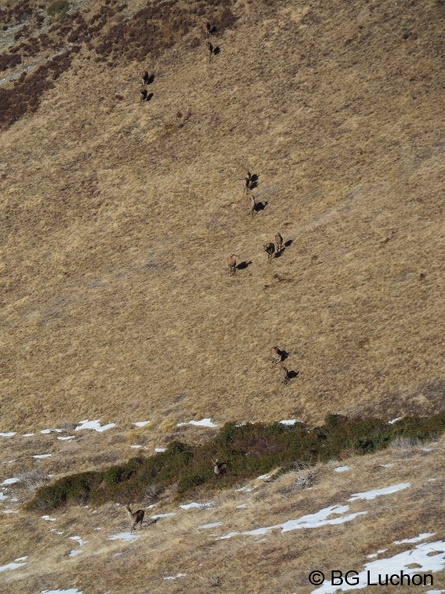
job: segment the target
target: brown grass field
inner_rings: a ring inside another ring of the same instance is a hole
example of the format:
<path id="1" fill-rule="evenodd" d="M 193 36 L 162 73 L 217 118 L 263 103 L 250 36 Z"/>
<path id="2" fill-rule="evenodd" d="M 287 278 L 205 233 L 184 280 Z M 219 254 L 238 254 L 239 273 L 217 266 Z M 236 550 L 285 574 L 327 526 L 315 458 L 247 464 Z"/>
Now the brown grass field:
<path id="1" fill-rule="evenodd" d="M 161 446 L 176 438 L 202 440 L 214 430 L 177 427 L 176 423 L 209 417 L 216 423 L 300 419 L 312 425 L 321 422 L 326 414 L 398 416 L 442 411 L 445 394 L 444 249 L 445 127 L 443 118 L 445 6 L 441 0 L 383 0 L 351 1 L 241 0 L 214 2 L 173 2 L 143 42 L 154 46 L 141 61 L 141 28 L 108 56 L 104 51 L 117 23 L 135 21 L 145 2 L 130 0 L 118 13 L 104 18 L 104 27 L 84 40 L 46 87 L 33 71 L 66 46 L 71 20 L 42 24 L 54 41 L 32 56 L 22 48 L 22 63 L 3 70 L 0 86 L 5 94 L 19 104 L 25 95 L 25 113 L 14 122 L 2 118 L 0 177 L 0 431 L 35 432 L 46 428 L 77 425 L 83 418 L 117 423 L 118 429 L 100 434 L 78 432 L 73 442 L 56 442 L 55 435 L 1 438 L 2 451 L 0 480 L 38 470 L 59 474 L 101 467 L 134 455 L 129 445 Z M 443 444 L 441 440 L 430 455 L 415 447 L 391 468 L 380 467 L 400 454 L 394 450 L 351 462 L 354 472 L 332 476 L 332 465 L 321 466 L 314 488 L 285 495 L 279 490 L 294 478 L 290 475 L 257 489 L 239 516 L 232 510 L 245 497 L 236 492 L 221 493 L 213 511 L 191 511 L 147 529 L 136 542 L 107 541 L 103 536 L 127 523 L 121 509 L 110 504 L 96 511 L 70 508 L 57 516 L 57 530 L 89 540 L 78 557 L 68 557 L 75 543 L 48 530 L 53 525 L 24 512 L 0 515 L 0 565 L 30 554 L 26 567 L 0 573 L 0 592 L 26 593 L 73 586 L 88 593 L 229 592 L 275 593 L 310 592 L 306 577 L 311 568 L 362 567 L 368 555 L 398 539 L 430 532 L 443 539 Z M 269 525 L 345 501 L 351 492 L 412 480 L 413 488 L 366 503 L 370 513 L 344 525 L 269 535 L 265 540 L 244 536 L 218 542 L 197 528 L 196 515 L 225 523 L 217 534 Z M 299 374 L 285 386 L 268 354 L 274 344 L 290 353 L 284 365 Z M 246 168 L 260 176 L 254 194 L 264 207 L 251 218 L 243 184 Z M 206 18 L 222 25 L 213 43 L 222 49 L 209 62 L 202 25 Z M 151 102 L 139 101 L 140 75 L 153 67 L 156 74 Z M 270 264 L 262 247 L 280 231 L 288 245 Z M 9 53 L 18 24 L 5 18 L 9 27 L 0 31 L 0 49 Z M 74 2 L 88 23 L 107 2 Z M 229 276 L 226 258 L 233 251 L 245 265 Z M 20 503 L 29 499 L 32 487 L 16 487 Z M 36 10 L 37 3 L 3 3 L 13 11 L 24 4 Z M 150 426 L 136 430 L 131 423 L 150 419 Z M 53 459 L 39 460 L 29 456 L 53 452 Z M 188 577 L 165 581 L 162 577 L 182 572 Z M 16 79 L 28 67 L 24 86 Z M 170 512 L 172 501 L 161 503 Z"/>

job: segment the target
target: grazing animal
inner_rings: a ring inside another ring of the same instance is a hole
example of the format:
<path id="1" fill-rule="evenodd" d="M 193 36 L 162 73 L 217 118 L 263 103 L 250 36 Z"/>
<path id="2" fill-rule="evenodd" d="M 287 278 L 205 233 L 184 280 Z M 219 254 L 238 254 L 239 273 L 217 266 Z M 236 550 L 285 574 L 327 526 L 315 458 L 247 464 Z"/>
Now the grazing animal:
<path id="1" fill-rule="evenodd" d="M 282 353 L 280 350 L 277 346 L 274 346 L 271 350 L 271 359 L 276 363 L 281 363 L 283 359 L 282 354 Z"/>
<path id="2" fill-rule="evenodd" d="M 214 53 L 214 48 L 213 44 L 209 41 L 207 43 L 207 48 L 209 52 L 209 63 Z"/>
<path id="3" fill-rule="evenodd" d="M 145 89 L 141 89 L 140 91 L 141 97 L 141 102 L 146 101 L 150 101 L 152 98 L 154 94 L 155 93 L 147 93 L 149 92 Z"/>
<path id="4" fill-rule="evenodd" d="M 270 242 L 263 246 L 264 251 L 268 254 L 268 262 L 269 262 L 273 259 L 275 251 L 275 247 L 274 243 Z"/>
<path id="5" fill-rule="evenodd" d="M 249 214 L 253 217 L 256 211 L 256 203 L 255 196 L 251 194 L 248 198 L 249 206 L 248 205 Z"/>
<path id="6" fill-rule="evenodd" d="M 219 477 L 223 475 L 227 472 L 227 463 L 223 462 L 219 462 L 217 459 L 213 460 L 213 458 L 211 462 L 213 466 L 213 471 L 215 475 L 215 476 L 219 476 Z"/>
<path id="7" fill-rule="evenodd" d="M 217 28 L 216 26 L 212 26 L 209 22 L 206 22 L 205 29 L 206 27 L 206 36 L 208 37 L 211 35 L 216 34 L 217 30 Z"/>
<path id="8" fill-rule="evenodd" d="M 246 176 L 244 180 L 245 182 L 245 191 L 247 192 L 257 187 L 258 183 L 258 175 L 256 174 L 252 174 L 247 169 L 246 174 Z"/>
<path id="9" fill-rule="evenodd" d="M 143 83 L 145 85 L 149 85 L 153 83 L 155 78 L 155 74 L 153 74 L 149 75 L 148 71 L 145 71 L 142 77 Z"/>
<path id="10" fill-rule="evenodd" d="M 280 370 L 281 375 L 281 379 L 284 384 L 287 384 L 291 378 L 288 370 L 285 366 L 281 365 Z"/>
<path id="11" fill-rule="evenodd" d="M 131 524 L 131 532 L 136 529 L 137 524 L 140 524 L 140 530 L 142 527 L 142 523 L 144 518 L 145 512 L 144 510 L 138 510 L 134 512 L 132 512 L 130 507 L 128 504 L 126 507 L 128 517 L 129 517 Z"/>
<path id="12" fill-rule="evenodd" d="M 235 254 L 232 254 L 227 257 L 227 262 L 229 273 L 230 275 L 234 275 L 236 272 L 236 268 L 237 262 L 236 257 L 240 257 Z"/>
<path id="13" fill-rule="evenodd" d="M 275 250 L 277 253 L 281 251 L 283 249 L 284 241 L 283 243 L 283 238 L 280 233 L 277 233 L 275 237 Z"/>

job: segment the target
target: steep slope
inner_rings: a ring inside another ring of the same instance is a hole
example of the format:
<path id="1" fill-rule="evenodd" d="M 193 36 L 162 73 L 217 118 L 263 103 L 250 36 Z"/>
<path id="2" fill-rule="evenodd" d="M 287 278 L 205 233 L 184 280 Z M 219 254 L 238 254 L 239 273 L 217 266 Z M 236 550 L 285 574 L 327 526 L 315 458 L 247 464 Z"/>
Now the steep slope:
<path id="1" fill-rule="evenodd" d="M 438 410 L 443 398 L 442 205 L 444 135 L 441 110 L 443 9 L 439 3 L 371 2 L 363 8 L 338 2 L 326 7 L 281 2 L 273 7 L 235 4 L 238 22 L 217 40 L 222 52 L 208 64 L 205 47 L 190 47 L 200 29 L 195 29 L 157 59 L 152 102 L 138 103 L 138 80 L 143 64 L 124 61 L 104 70 L 84 44 L 53 89 L 46 91 L 37 112 L 23 118 L 3 133 L 2 207 L 5 233 L 2 240 L 3 336 L 2 410 L 6 431 L 42 416 L 46 422 L 77 421 L 89 414 L 129 420 L 129 414 L 213 415 L 219 419 L 270 419 L 293 414 L 312 421 L 329 412 L 384 411 L 387 415 Z M 267 362 L 268 350 L 275 342 L 290 353 L 287 366 L 300 374 L 288 387 L 281 386 L 278 372 Z M 244 166 L 260 175 L 256 197 L 268 205 L 251 220 L 243 195 Z M 293 244 L 268 266 L 261 246 L 279 231 Z M 231 279 L 225 269 L 225 256 L 232 250 L 250 265 Z"/>

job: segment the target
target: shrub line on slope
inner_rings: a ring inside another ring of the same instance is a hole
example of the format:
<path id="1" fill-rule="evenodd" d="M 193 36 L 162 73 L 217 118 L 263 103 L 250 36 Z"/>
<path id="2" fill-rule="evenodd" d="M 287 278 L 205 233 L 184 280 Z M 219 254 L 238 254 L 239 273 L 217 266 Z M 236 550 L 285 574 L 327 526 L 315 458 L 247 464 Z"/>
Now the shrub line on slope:
<path id="1" fill-rule="evenodd" d="M 291 470 L 301 463 L 311 464 L 374 452 L 385 448 L 397 438 L 425 441 L 436 438 L 445 431 L 445 411 L 429 417 L 409 416 L 391 423 L 378 418 L 352 419 L 339 415 L 327 415 L 324 425 L 310 429 L 302 424 L 291 426 L 279 423 L 238 425 L 232 422 L 226 423 L 216 436 L 205 444 L 195 446 L 176 441 L 171 443 L 166 451 L 150 457 L 134 457 L 124 464 L 111 466 L 105 470 L 84 472 L 67 476 L 38 489 L 33 499 L 27 505 L 28 510 L 50 510 L 70 503 L 81 504 L 88 502 L 99 505 L 111 500 L 124 502 L 155 498 L 168 489 L 175 488 L 178 497 L 198 491 L 227 488 L 235 484 L 280 467 L 282 473 Z M 223 461 L 227 464 L 227 472 L 215 476 L 211 459 Z"/>

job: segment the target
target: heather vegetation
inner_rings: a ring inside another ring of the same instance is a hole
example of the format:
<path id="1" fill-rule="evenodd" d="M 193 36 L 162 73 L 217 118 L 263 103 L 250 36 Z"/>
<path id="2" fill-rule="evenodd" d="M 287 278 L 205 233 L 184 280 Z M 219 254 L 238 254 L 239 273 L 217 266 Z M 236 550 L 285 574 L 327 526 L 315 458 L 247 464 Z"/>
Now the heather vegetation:
<path id="1" fill-rule="evenodd" d="M 149 497 L 154 498 L 173 486 L 178 497 L 199 491 L 227 488 L 247 479 L 269 472 L 278 467 L 284 472 L 306 465 L 375 452 L 385 448 L 395 440 L 403 439 L 421 441 L 433 440 L 445 431 L 445 411 L 430 417 L 406 417 L 391 423 L 378 418 L 352 419 L 338 415 L 327 415 L 324 425 L 310 429 L 299 423 L 292 426 L 280 423 L 266 424 L 258 423 L 241 425 L 226 423 L 219 433 L 206 444 L 195 446 L 176 441 L 170 444 L 166 451 L 150 457 L 133 457 L 125 464 L 112 466 L 105 470 L 79 473 L 62 478 L 49 485 L 41 487 L 28 505 L 29 510 L 50 510 L 69 503 L 85 504 L 90 501 L 96 505 L 111 501 L 133 501 Z M 213 457 L 227 462 L 228 472 L 220 477 L 215 477 L 210 462 Z"/>

